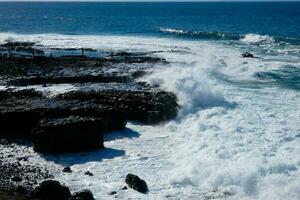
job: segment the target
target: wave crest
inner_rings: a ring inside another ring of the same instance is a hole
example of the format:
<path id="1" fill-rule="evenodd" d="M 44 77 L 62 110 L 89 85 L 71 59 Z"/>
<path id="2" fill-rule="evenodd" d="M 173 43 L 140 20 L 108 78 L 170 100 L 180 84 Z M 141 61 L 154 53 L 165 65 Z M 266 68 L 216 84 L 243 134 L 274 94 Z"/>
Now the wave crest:
<path id="1" fill-rule="evenodd" d="M 199 31 L 191 31 L 179 29 L 165 28 L 160 28 L 160 31 L 164 33 L 174 34 L 179 35 L 181 35 L 194 38 L 209 39 L 224 39 L 237 40 L 241 38 L 241 36 L 237 34 L 232 33 L 228 33 L 215 31 L 211 32 Z"/>
<path id="2" fill-rule="evenodd" d="M 253 43 L 267 42 L 271 43 L 274 42 L 274 38 L 270 36 L 266 35 L 253 34 L 251 33 L 249 34 L 247 34 L 243 36 L 244 37 L 240 39 L 242 42 Z"/>
<path id="3" fill-rule="evenodd" d="M 201 39 L 209 39 L 230 40 L 237 40 L 248 43 L 272 43 L 276 41 L 273 37 L 266 35 L 261 35 L 252 33 L 246 34 L 241 34 L 224 32 L 214 31 L 210 32 L 200 31 L 191 31 L 179 29 L 165 28 L 160 28 L 160 31 L 164 33 L 178 35 L 186 37 Z"/>

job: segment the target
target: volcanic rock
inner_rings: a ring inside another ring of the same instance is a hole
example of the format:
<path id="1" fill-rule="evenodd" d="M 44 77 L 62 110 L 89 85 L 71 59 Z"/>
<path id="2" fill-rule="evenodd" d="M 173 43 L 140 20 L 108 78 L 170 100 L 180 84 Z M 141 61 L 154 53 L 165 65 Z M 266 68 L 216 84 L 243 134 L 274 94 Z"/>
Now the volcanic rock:
<path id="1" fill-rule="evenodd" d="M 138 191 L 138 192 L 146 194 L 149 190 L 148 189 L 147 183 L 143 180 L 141 179 L 137 176 L 132 174 L 128 174 L 126 177 L 125 182 L 128 186 L 134 190 Z"/>
<path id="2" fill-rule="evenodd" d="M 39 152 L 48 153 L 59 153 L 76 152 L 96 150 L 103 148 L 103 134 L 105 130 L 105 121 L 101 118 L 85 118 L 77 116 L 71 116 L 67 118 L 55 119 L 48 119 L 42 120 L 38 126 L 32 131 L 32 140 L 34 144 L 34 150 Z"/>
<path id="3" fill-rule="evenodd" d="M 31 197 L 36 198 L 42 200 L 68 200 L 71 196 L 71 194 L 69 188 L 60 184 L 58 181 L 51 180 L 47 180 L 43 182 L 40 185 L 32 191 L 31 196 Z"/>

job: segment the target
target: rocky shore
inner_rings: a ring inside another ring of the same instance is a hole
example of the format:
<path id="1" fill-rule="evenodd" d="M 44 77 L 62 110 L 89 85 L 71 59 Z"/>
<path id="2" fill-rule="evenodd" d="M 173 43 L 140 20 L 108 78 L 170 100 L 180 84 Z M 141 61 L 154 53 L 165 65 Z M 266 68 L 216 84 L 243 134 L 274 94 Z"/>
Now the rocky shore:
<path id="1" fill-rule="evenodd" d="M 151 68 L 156 64 L 167 64 L 166 60 L 156 57 L 154 53 L 110 52 L 104 52 L 98 57 L 88 55 L 89 51 L 95 54 L 98 51 L 91 49 L 51 49 L 28 42 L 8 42 L 0 46 L 0 120 L 1 130 L 0 134 L 1 140 L 0 146 L 1 150 L 0 158 L 0 199 L 26 199 L 38 184 L 43 180 L 51 178 L 53 173 L 58 173 L 57 169 L 48 169 L 41 166 L 32 166 L 27 158 L 39 152 L 41 156 L 49 154 L 76 153 L 104 149 L 103 134 L 124 129 L 128 120 L 146 124 L 158 124 L 175 118 L 178 110 L 177 100 L 174 94 L 149 85 L 145 82 L 138 82 L 137 78 L 141 79 L 144 74 L 151 73 Z M 34 152 L 27 150 L 33 146 Z"/>

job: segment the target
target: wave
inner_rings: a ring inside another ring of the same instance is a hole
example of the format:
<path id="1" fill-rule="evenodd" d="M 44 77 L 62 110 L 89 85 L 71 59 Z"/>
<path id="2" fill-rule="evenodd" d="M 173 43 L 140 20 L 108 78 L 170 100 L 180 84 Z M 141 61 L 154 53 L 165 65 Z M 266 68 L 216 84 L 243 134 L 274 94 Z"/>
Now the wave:
<path id="1" fill-rule="evenodd" d="M 272 37 L 267 35 L 263 35 L 255 34 L 250 33 L 245 35 L 240 39 L 242 42 L 253 43 L 267 42 L 271 43 L 275 41 L 276 40 Z"/>
<path id="2" fill-rule="evenodd" d="M 160 28 L 160 32 L 179 35 L 195 38 L 206 39 L 222 39 L 237 40 L 241 39 L 241 35 L 233 33 L 228 33 L 215 31 L 211 32 L 199 31 L 191 31 L 178 29 L 166 28 Z"/>
<path id="3" fill-rule="evenodd" d="M 261 43 L 271 43 L 290 40 L 287 38 L 275 38 L 271 36 L 267 35 L 263 35 L 251 33 L 245 34 L 234 33 L 226 32 L 214 31 L 210 32 L 202 31 L 193 31 L 180 29 L 166 28 L 160 28 L 160 32 L 167 34 L 177 35 L 180 36 L 190 38 L 201 39 L 222 40 L 233 40 L 240 41 L 246 43 L 254 43 L 252 44 Z"/>

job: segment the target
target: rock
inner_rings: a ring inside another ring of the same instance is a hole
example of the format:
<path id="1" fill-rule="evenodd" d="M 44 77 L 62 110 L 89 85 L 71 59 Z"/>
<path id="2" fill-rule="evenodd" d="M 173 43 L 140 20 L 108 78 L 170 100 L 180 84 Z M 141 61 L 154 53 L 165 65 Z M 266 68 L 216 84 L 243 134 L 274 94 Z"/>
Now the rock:
<path id="1" fill-rule="evenodd" d="M 123 82 L 127 82 L 131 81 L 125 76 L 120 76 L 110 75 L 112 76 L 104 75 L 97 75 L 99 76 L 91 75 L 82 75 L 82 76 L 62 77 L 30 77 L 14 79 L 14 80 L 8 82 L 8 84 L 16 86 L 21 86 L 38 85 L 42 85 L 45 87 L 49 84 L 54 84 L 73 83 L 103 83 L 118 82 L 122 83 Z"/>
<path id="2" fill-rule="evenodd" d="M 26 188 L 22 186 L 18 186 L 15 191 L 17 194 L 23 195 L 28 194 L 28 192 Z"/>
<path id="3" fill-rule="evenodd" d="M 42 200 L 68 200 L 71 196 L 71 194 L 69 188 L 65 186 L 63 186 L 57 181 L 52 180 L 48 180 L 43 182 L 36 188 L 35 188 L 31 194 L 31 197 L 36 198 Z"/>
<path id="4" fill-rule="evenodd" d="M 15 176 L 11 178 L 12 181 L 17 182 L 21 182 L 22 180 L 22 178 L 18 176 Z"/>
<path id="5" fill-rule="evenodd" d="M 70 167 L 68 166 L 66 167 L 64 167 L 62 171 L 65 173 L 72 173 L 72 171 Z"/>
<path id="6" fill-rule="evenodd" d="M 245 58 L 254 58 L 256 57 L 252 54 L 248 52 L 246 52 L 242 54 L 242 57 Z"/>
<path id="7" fill-rule="evenodd" d="M 81 191 L 75 192 L 72 196 L 72 198 L 80 200 L 95 200 L 93 195 L 91 191 L 89 190 L 83 190 Z"/>
<path id="8" fill-rule="evenodd" d="M 129 120 L 137 120 L 144 123 L 151 124 L 155 124 L 169 120 L 174 118 L 177 116 L 178 108 L 177 100 L 176 96 L 172 93 L 159 90 L 137 91 L 108 90 L 102 91 L 91 91 L 87 92 L 83 91 L 73 91 L 62 94 L 57 96 L 58 99 L 75 99 L 83 101 L 94 99 L 96 103 L 103 104 L 124 112 Z"/>
<path id="9" fill-rule="evenodd" d="M 131 189 L 132 187 L 132 189 L 144 194 L 147 194 L 149 190 L 148 189 L 147 183 L 143 180 L 141 179 L 137 176 L 132 174 L 128 174 L 126 177 L 125 182 Z"/>
<path id="10" fill-rule="evenodd" d="M 47 165 L 41 164 L 36 164 L 34 165 L 30 162 L 23 162 L 21 163 L 17 161 L 18 156 L 23 155 L 27 155 L 32 154 L 32 150 L 28 148 L 24 148 L 24 144 L 11 143 L 11 144 L 3 146 L 1 143 L 1 150 L 5 150 L 3 154 L 0 153 L 0 191 L 7 191 L 20 194 L 21 195 L 30 193 L 37 183 L 37 181 L 43 180 L 51 178 L 51 169 L 47 169 Z M 9 152 L 11 156 L 12 155 L 9 159 L 6 155 Z"/>
<path id="11" fill-rule="evenodd" d="M 42 120 L 38 126 L 32 131 L 32 140 L 34 144 L 34 150 L 39 152 L 46 153 L 56 154 L 60 153 L 77 152 L 82 152 L 87 151 L 98 150 L 104 148 L 103 143 L 103 128 L 105 125 L 105 121 L 100 118 L 90 118 L 75 116 L 70 116 L 72 117 L 57 119 L 48 119 Z"/>
<path id="12" fill-rule="evenodd" d="M 123 190 L 127 190 L 128 189 L 127 186 L 125 186 L 121 189 Z"/>
<path id="13" fill-rule="evenodd" d="M 113 192 L 109 192 L 109 195 L 116 195 L 118 193 L 115 191 L 111 191 Z"/>
<path id="14" fill-rule="evenodd" d="M 86 174 L 84 175 L 90 176 L 94 176 L 94 174 L 89 171 L 88 171 L 84 173 Z"/>
<path id="15" fill-rule="evenodd" d="M 40 118 L 40 113 L 37 111 L 29 110 L 23 109 L 25 110 L 12 110 L 2 111 L 2 113 L 0 109 L 0 125 L 1 129 L 0 136 L 2 136 L 12 138 L 16 137 L 21 138 L 29 138 L 31 130 L 33 129 L 38 122 Z"/>

